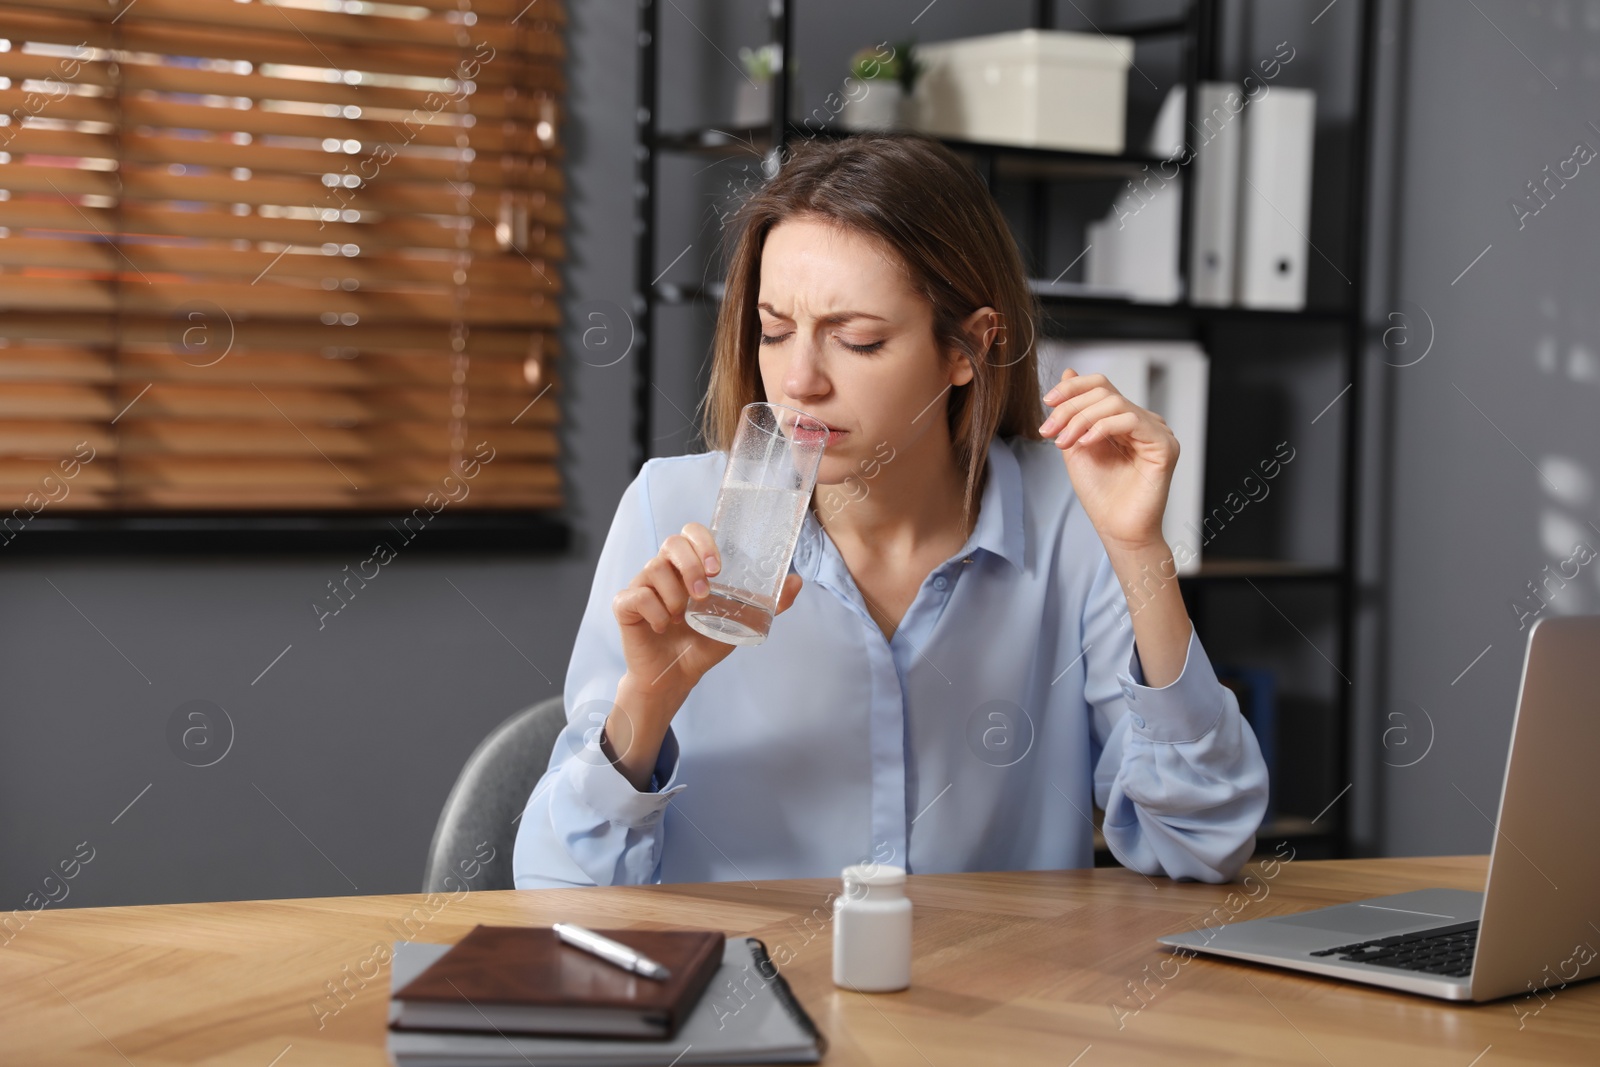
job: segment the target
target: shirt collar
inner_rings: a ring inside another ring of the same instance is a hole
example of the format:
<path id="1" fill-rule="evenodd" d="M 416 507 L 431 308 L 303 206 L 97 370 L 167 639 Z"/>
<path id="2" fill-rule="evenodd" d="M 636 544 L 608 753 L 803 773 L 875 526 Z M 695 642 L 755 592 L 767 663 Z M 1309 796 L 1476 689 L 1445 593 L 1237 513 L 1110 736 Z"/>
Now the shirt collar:
<path id="1" fill-rule="evenodd" d="M 976 526 L 958 557 L 964 558 L 981 549 L 1007 560 L 1019 571 L 1024 570 L 1025 532 L 1023 509 L 1023 489 L 1020 465 L 1011 448 L 997 436 L 990 439 L 987 451 L 987 471 Z M 822 557 L 823 532 L 814 512 L 808 507 L 796 554 L 797 569 L 808 579 L 816 575 Z"/>
<path id="2" fill-rule="evenodd" d="M 987 473 L 976 526 L 963 551 L 964 557 L 981 548 L 1005 559 L 1020 571 L 1024 568 L 1025 534 L 1023 511 L 1023 490 L 1020 465 L 1011 448 L 996 435 L 990 439 L 987 454 Z"/>

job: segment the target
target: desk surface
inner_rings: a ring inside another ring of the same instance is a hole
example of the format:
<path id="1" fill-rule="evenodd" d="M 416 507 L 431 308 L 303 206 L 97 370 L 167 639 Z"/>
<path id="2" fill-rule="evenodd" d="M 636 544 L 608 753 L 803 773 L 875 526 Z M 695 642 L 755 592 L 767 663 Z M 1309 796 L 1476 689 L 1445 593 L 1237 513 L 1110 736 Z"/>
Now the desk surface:
<path id="1" fill-rule="evenodd" d="M 720 926 L 730 934 L 755 933 L 785 965 L 782 971 L 832 1043 L 825 1064 L 889 1063 L 949 1067 L 996 1063 L 1184 1063 L 1481 1065 L 1595 1063 L 1600 1045 L 1600 981 L 1550 994 L 1537 1016 L 1520 999 L 1460 1006 L 1244 964 L 1198 958 L 1179 966 L 1152 939 L 1202 921 L 1217 907 L 1256 917 L 1435 885 L 1481 889 L 1484 857 L 1399 860 L 1252 863 L 1249 883 L 1218 886 L 1151 879 L 1125 869 L 915 876 L 907 887 L 915 906 L 913 987 L 903 993 L 871 995 L 839 991 L 831 983 L 830 879 L 420 896 L 378 896 L 41 911 L 0 950 L 0 1063 L 182 1065 L 203 1063 L 272 1067 L 386 1064 L 383 1041 L 389 970 L 373 958 L 377 946 L 398 939 L 452 942 L 476 924 L 539 924 L 565 919 L 593 926 Z"/>

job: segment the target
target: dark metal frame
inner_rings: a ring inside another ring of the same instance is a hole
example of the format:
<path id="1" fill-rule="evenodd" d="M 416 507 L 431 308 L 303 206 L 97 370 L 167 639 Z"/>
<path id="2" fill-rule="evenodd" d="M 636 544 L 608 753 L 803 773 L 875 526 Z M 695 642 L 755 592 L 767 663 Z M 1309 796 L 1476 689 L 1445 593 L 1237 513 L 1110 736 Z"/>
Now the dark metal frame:
<path id="1" fill-rule="evenodd" d="M 1349 188 L 1351 192 L 1347 216 L 1350 239 L 1349 263 L 1353 274 L 1346 329 L 1347 360 L 1351 401 L 1344 410 L 1343 487 L 1341 545 L 1344 574 L 1339 586 L 1339 658 L 1353 678 L 1362 570 L 1360 555 L 1360 446 L 1364 425 L 1363 406 L 1367 336 L 1367 247 L 1371 196 L 1369 164 L 1373 151 L 1375 79 L 1379 36 L 1377 0 L 1361 0 L 1358 34 L 1360 53 L 1356 109 L 1350 146 Z M 1353 683 L 1340 689 L 1336 761 L 1342 781 L 1353 782 Z M 1349 855 L 1353 841 L 1353 822 L 1347 817 L 1339 821 L 1341 850 Z"/>
<path id="2" fill-rule="evenodd" d="M 654 376 L 653 341 L 654 320 L 653 275 L 655 257 L 656 157 L 660 142 L 657 104 L 659 8 L 656 0 L 638 0 L 639 14 L 637 84 L 636 88 L 638 139 L 635 145 L 635 283 L 633 300 L 634 330 L 634 442 L 632 467 L 636 472 L 649 457 L 652 441 L 651 392 Z"/>
<path id="3" fill-rule="evenodd" d="M 1108 337 L 1107 325 L 1125 323 L 1147 337 L 1153 331 L 1196 338 L 1212 351 L 1215 326 L 1244 320 L 1313 330 L 1332 329 L 1341 333 L 1352 395 L 1342 411 L 1344 439 L 1340 565 L 1333 567 L 1281 564 L 1244 572 L 1223 568 L 1179 579 L 1191 597 L 1218 583 L 1241 580 L 1330 585 L 1336 590 L 1339 627 L 1337 663 L 1352 675 L 1356 633 L 1360 494 L 1357 441 L 1362 428 L 1363 360 L 1366 335 L 1367 163 L 1371 153 L 1374 66 L 1377 37 L 1375 0 L 1360 0 L 1358 97 L 1350 146 L 1349 207 L 1351 299 L 1342 307 L 1279 311 L 1188 305 L 1193 181 L 1182 183 L 1178 270 L 1184 298 L 1174 305 L 1153 305 L 1103 298 L 1041 296 L 1049 322 L 1058 328 L 1094 324 L 1090 332 Z M 841 131 L 800 126 L 789 120 L 794 0 L 768 0 L 773 38 L 783 60 L 774 82 L 772 119 L 768 127 L 729 134 L 704 130 L 664 133 L 656 122 L 658 0 L 640 0 L 639 117 L 635 306 L 639 321 L 636 347 L 635 470 L 650 454 L 652 363 L 650 356 L 653 303 L 719 299 L 720 293 L 703 286 L 654 283 L 655 157 L 658 150 L 713 154 L 765 141 L 769 168 L 782 158 L 783 146 L 794 136 L 835 136 Z M 1185 130 L 1193 130 L 1198 116 L 1198 84 L 1214 77 L 1218 66 L 1218 0 L 1190 0 L 1184 16 L 1103 30 L 1106 34 L 1139 38 L 1180 36 L 1184 37 Z M 945 141 L 953 148 L 973 154 L 991 186 L 1003 163 L 1030 169 L 1054 163 L 1103 176 L 1135 174 L 1159 160 L 1135 152 L 1112 156 Z M 1350 686 L 1336 689 L 1334 711 L 1337 739 L 1334 760 L 1339 781 L 1350 781 L 1352 712 Z M 1029 191 L 1036 251 L 1042 256 L 1045 245 L 1048 179 L 1034 179 Z M 1340 855 L 1351 852 L 1351 821 L 1330 819 L 1332 831 L 1314 836 L 1330 841 Z M 1054 0 L 1034 0 L 1032 24 L 1041 29 L 1054 28 Z M 1180 173 L 1187 174 L 1194 156 L 1179 159 Z"/>

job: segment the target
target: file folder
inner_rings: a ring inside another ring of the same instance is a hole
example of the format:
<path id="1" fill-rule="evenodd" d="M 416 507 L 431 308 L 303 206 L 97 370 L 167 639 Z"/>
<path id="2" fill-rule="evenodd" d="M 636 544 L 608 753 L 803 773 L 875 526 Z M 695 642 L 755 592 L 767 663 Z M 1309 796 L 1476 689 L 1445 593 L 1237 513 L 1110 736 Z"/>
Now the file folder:
<path id="1" fill-rule="evenodd" d="M 1263 309 L 1299 310 L 1305 306 L 1309 242 L 1310 203 L 1316 95 L 1309 89 L 1274 87 L 1244 108 L 1240 168 L 1237 297 L 1241 306 Z"/>
<path id="2" fill-rule="evenodd" d="M 1120 291 L 1132 300 L 1151 303 L 1174 303 L 1179 299 L 1178 254 L 1178 228 L 1181 211 L 1181 178 L 1175 177 L 1161 185 L 1159 175 L 1121 193 L 1106 216 L 1087 225 L 1086 280 L 1090 286 Z"/>
<path id="3" fill-rule="evenodd" d="M 1235 302 L 1236 245 L 1241 133 L 1244 112 L 1249 106 L 1237 85 L 1219 82 L 1201 82 L 1195 126 L 1183 137 L 1186 97 L 1184 85 L 1171 89 L 1154 124 L 1150 152 L 1171 159 L 1179 156 L 1187 143 L 1196 156 L 1188 166 L 1195 187 L 1189 263 L 1190 304 L 1225 307 Z"/>

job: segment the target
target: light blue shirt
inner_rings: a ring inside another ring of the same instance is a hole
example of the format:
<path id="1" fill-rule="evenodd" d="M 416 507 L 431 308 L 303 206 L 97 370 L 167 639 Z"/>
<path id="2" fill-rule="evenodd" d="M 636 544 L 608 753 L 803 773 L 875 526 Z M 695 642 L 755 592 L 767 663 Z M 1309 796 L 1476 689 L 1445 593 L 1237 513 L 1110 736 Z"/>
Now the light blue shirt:
<path id="1" fill-rule="evenodd" d="M 517 888 L 837 876 L 845 865 L 873 860 L 919 873 L 1088 867 L 1093 864 L 1092 806 L 1103 808 L 1105 841 L 1120 863 L 1148 874 L 1212 881 L 1230 880 L 1250 856 L 1267 801 L 1267 768 L 1232 691 L 1220 684 L 1192 628 L 1182 675 L 1162 688 L 1144 686 L 1126 598 L 1052 442 L 994 439 L 975 529 L 963 549 L 930 572 L 891 639 L 884 639 L 830 536 L 809 509 L 792 564 L 806 584 L 761 645 L 739 647 L 703 676 L 671 723 L 649 791 L 639 792 L 602 755 L 596 740 L 626 668 L 611 603 L 670 536 L 692 521 L 710 524 L 726 457 L 720 452 L 648 460 L 625 493 L 603 547 L 565 680 L 566 726 L 520 820 L 513 861 Z"/>

